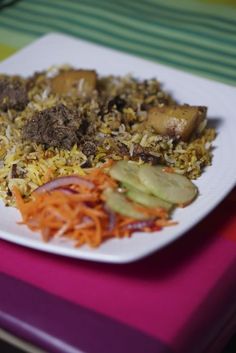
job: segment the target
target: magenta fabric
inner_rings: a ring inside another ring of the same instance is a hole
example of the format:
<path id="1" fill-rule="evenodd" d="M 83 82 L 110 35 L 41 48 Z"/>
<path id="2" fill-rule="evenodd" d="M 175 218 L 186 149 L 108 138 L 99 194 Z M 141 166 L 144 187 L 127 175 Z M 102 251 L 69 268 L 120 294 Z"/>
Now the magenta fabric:
<path id="1" fill-rule="evenodd" d="M 233 192 L 223 203 L 202 222 L 190 232 L 168 247 L 148 258 L 133 264 L 121 265 L 98 264 L 75 260 L 38 252 L 1 241 L 0 268 L 2 272 L 25 281 L 49 292 L 131 326 L 167 344 L 176 352 L 200 353 L 205 352 L 219 352 L 226 340 L 236 329 L 236 240 L 235 194 Z"/>
<path id="2" fill-rule="evenodd" d="M 129 353 L 133 352 L 138 353 L 174 353 L 169 347 L 156 338 L 150 336 L 141 331 L 89 309 L 56 296 L 20 280 L 8 275 L 0 273 L 0 318 L 0 327 L 27 342 L 31 342 L 35 346 L 49 353 Z"/>

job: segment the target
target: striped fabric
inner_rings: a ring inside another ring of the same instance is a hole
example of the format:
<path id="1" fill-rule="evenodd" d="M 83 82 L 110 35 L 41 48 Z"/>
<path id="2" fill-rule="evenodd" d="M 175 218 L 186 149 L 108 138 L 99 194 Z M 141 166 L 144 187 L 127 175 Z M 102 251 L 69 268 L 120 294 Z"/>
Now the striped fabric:
<path id="1" fill-rule="evenodd" d="M 40 36 L 51 31 L 58 31 L 91 41 L 103 45 L 134 54 L 167 65 L 230 84 L 236 85 L 236 6 L 233 6 L 233 0 L 228 0 L 228 6 L 219 4 L 219 0 L 208 0 L 207 4 L 204 0 L 193 1 L 183 0 L 179 1 L 171 0 L 118 0 L 114 1 L 104 0 L 21 0 L 10 6 L 3 6 L 0 12 L 0 61 Z"/>

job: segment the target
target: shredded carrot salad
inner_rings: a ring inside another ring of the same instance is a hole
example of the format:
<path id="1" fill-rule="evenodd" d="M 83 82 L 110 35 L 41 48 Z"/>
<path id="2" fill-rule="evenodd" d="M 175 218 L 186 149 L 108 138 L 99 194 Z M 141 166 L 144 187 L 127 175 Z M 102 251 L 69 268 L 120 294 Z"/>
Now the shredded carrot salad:
<path id="1" fill-rule="evenodd" d="M 34 192 L 29 200 L 25 200 L 18 189 L 14 186 L 13 193 L 17 207 L 20 211 L 22 216 L 22 223 L 26 225 L 33 231 L 39 231 L 42 235 L 43 241 L 48 241 L 53 238 L 62 236 L 73 240 L 76 246 L 87 244 L 93 247 L 98 247 L 105 239 L 113 237 L 124 237 L 129 236 L 135 231 L 142 231 L 149 232 L 159 230 L 163 227 L 175 224 L 168 219 L 168 212 L 160 208 L 156 209 L 143 207 L 137 204 L 137 209 L 147 214 L 151 218 L 149 220 L 139 221 L 133 218 L 127 217 L 111 211 L 106 207 L 103 192 L 107 188 L 118 188 L 118 183 L 106 173 L 106 169 L 113 162 L 108 162 L 101 168 L 94 168 L 85 177 L 78 177 L 86 181 L 91 182 L 92 188 L 83 183 L 79 185 L 72 184 L 65 188 L 58 188 L 48 191 Z"/>

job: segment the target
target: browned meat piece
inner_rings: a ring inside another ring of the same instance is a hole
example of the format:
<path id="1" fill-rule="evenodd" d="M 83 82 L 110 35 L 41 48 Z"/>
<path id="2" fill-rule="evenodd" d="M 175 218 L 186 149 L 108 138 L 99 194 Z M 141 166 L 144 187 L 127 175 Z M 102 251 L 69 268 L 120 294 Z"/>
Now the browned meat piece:
<path id="1" fill-rule="evenodd" d="M 97 148 L 96 144 L 94 142 L 88 141 L 84 143 L 82 147 L 82 151 L 87 157 L 92 156 L 94 156 L 96 152 Z"/>
<path id="2" fill-rule="evenodd" d="M 141 146 L 142 145 L 136 143 L 134 146 L 133 152 L 133 156 L 135 157 L 139 156 L 143 153 L 145 152 L 145 148 Z"/>
<path id="3" fill-rule="evenodd" d="M 45 72 L 43 71 L 36 71 L 32 76 L 28 77 L 27 81 L 26 82 L 26 86 L 28 91 L 29 91 L 34 88 L 35 85 L 37 85 L 37 81 L 39 77 L 45 75 Z"/>
<path id="4" fill-rule="evenodd" d="M 148 117 L 147 124 L 155 129 L 156 132 L 161 135 L 172 137 L 183 140 L 187 142 L 194 132 L 198 132 L 205 123 L 206 119 L 207 108 L 199 106 L 192 106 L 184 105 L 182 106 L 173 106 L 155 107 L 151 108 L 148 112 Z"/>
<path id="5" fill-rule="evenodd" d="M 55 106 L 36 113 L 28 122 L 25 126 L 23 130 L 23 134 L 24 138 L 43 144 L 50 146 L 67 149 L 71 149 L 73 145 L 79 143 L 80 129 L 79 131 L 81 120 L 76 112 L 68 108 L 64 104 L 59 104 Z"/>
<path id="6" fill-rule="evenodd" d="M 5 111 L 9 109 L 14 109 L 20 111 L 24 109 L 28 102 L 28 96 L 25 83 L 22 79 L 15 77 L 2 76 L 1 78 L 0 76 L 0 110 Z"/>
<path id="7" fill-rule="evenodd" d="M 117 147 L 118 147 L 119 154 L 122 156 L 128 156 L 129 154 L 129 150 L 125 144 L 121 143 L 119 143 Z"/>
<path id="8" fill-rule="evenodd" d="M 92 92 L 96 87 L 97 76 L 95 71 L 89 70 L 69 70 L 60 73 L 52 79 L 51 84 L 52 89 L 53 93 L 61 95 L 65 95 L 70 94 L 71 90 L 77 88 L 78 92 L 78 95 L 83 94 L 83 93 L 88 94 Z"/>
<path id="9" fill-rule="evenodd" d="M 82 168 L 91 168 L 92 166 L 92 164 L 90 160 L 88 158 L 85 162 L 80 165 Z"/>
<path id="10" fill-rule="evenodd" d="M 11 168 L 11 178 L 23 178 L 25 173 L 24 171 L 18 168 L 17 164 L 13 164 Z"/>
<path id="11" fill-rule="evenodd" d="M 159 163 L 159 158 L 155 156 L 150 154 L 149 148 L 143 147 L 141 145 L 137 144 L 135 144 L 133 152 L 133 157 L 136 158 L 141 158 L 144 162 L 153 164 L 154 165 Z"/>
<path id="12" fill-rule="evenodd" d="M 115 96 L 115 97 L 111 99 L 108 103 L 108 112 L 110 112 L 114 106 L 117 110 L 121 112 L 123 111 L 123 110 L 126 105 L 126 101 L 119 96 Z"/>
<path id="13" fill-rule="evenodd" d="M 13 164 L 11 170 L 11 178 L 18 178 L 17 165 L 18 164 Z"/>

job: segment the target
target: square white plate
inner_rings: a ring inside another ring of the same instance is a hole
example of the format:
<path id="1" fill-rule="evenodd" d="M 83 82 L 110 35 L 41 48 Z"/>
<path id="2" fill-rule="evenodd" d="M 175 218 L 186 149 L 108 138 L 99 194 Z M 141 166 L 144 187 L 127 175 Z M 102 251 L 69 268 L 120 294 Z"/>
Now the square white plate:
<path id="1" fill-rule="evenodd" d="M 85 68 L 96 69 L 99 74 L 105 75 L 109 74 L 120 75 L 130 73 L 139 78 L 150 78 L 155 77 L 163 83 L 164 89 L 172 93 L 180 103 L 187 103 L 195 105 L 208 105 L 208 114 L 210 121 L 217 123 L 218 136 L 214 143 L 214 152 L 213 165 L 206 170 L 196 183 L 199 189 L 200 194 L 196 201 L 185 209 L 179 209 L 174 212 L 173 219 L 180 223 L 176 226 L 164 229 L 162 231 L 150 234 L 142 233 L 137 233 L 128 239 L 110 239 L 97 249 L 90 249 L 86 245 L 76 250 L 71 243 L 55 240 L 46 244 L 42 242 L 39 235 L 31 232 L 24 226 L 20 226 L 16 223 L 20 218 L 18 211 L 10 207 L 6 208 L 0 200 L 0 238 L 25 246 L 43 251 L 88 260 L 115 263 L 126 263 L 134 261 L 154 252 L 178 238 L 204 218 L 229 192 L 235 184 L 236 178 L 236 140 L 235 136 L 236 130 L 236 116 L 235 109 L 236 89 L 229 86 L 195 76 L 129 55 L 60 34 L 50 34 L 43 37 L 0 64 L 0 73 L 29 75 L 36 71 L 45 69 L 52 65 L 68 63 L 78 68 Z"/>

